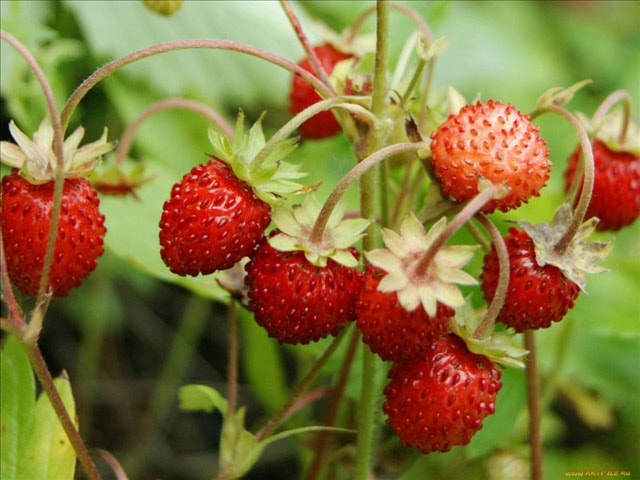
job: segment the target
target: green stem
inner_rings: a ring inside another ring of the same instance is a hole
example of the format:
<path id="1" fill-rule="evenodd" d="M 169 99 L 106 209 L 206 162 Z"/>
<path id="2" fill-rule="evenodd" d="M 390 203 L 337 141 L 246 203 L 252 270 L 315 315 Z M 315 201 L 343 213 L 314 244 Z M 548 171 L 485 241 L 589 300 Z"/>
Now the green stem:
<path id="1" fill-rule="evenodd" d="M 541 433 L 540 429 L 541 415 L 539 396 L 539 379 L 537 367 L 537 354 L 534 331 L 528 330 L 524 332 L 525 340 L 525 347 L 529 352 L 526 367 L 527 388 L 529 415 L 529 440 L 531 448 L 531 480 L 542 480 L 543 476 L 543 453 Z"/>
<path id="2" fill-rule="evenodd" d="M 61 114 L 61 120 L 63 131 L 67 128 L 70 119 L 77 106 L 87 93 L 99 82 L 120 69 L 139 60 L 164 53 L 174 51 L 190 49 L 207 49 L 236 51 L 263 59 L 288 70 L 297 75 L 314 88 L 324 97 L 332 97 L 332 92 L 318 79 L 314 75 L 286 59 L 261 49 L 231 41 L 201 39 L 203 40 L 182 40 L 159 44 L 137 51 L 113 61 L 97 70 L 76 88 L 68 100 Z"/>
<path id="3" fill-rule="evenodd" d="M 553 397 L 553 394 L 556 389 L 564 367 L 568 354 L 572 338 L 573 327 L 575 323 L 570 316 L 562 321 L 559 326 L 561 329 L 556 341 L 556 347 L 555 362 L 546 379 L 541 395 L 541 408 L 546 408 L 550 403 Z"/>
<path id="4" fill-rule="evenodd" d="M 345 328 L 339 335 L 335 337 L 333 341 L 323 354 L 315 363 L 311 369 L 300 382 L 295 390 L 285 405 L 268 421 L 266 425 L 259 430 L 256 434 L 257 441 L 263 441 L 272 436 L 288 416 L 293 407 L 297 404 L 302 395 L 307 389 L 316 379 L 319 374 L 326 363 L 335 351 L 344 337 L 348 328 Z"/>
<path id="5" fill-rule="evenodd" d="M 233 140 L 234 133 L 233 129 L 220 114 L 211 108 L 199 102 L 185 99 L 173 98 L 175 99 L 168 99 L 155 103 L 143 111 L 127 128 L 122 135 L 116 153 L 116 164 L 122 165 L 130 151 L 136 134 L 145 121 L 154 115 L 163 111 L 171 109 L 184 109 L 196 112 L 206 117 L 219 127 L 227 138 Z"/>
<path id="6" fill-rule="evenodd" d="M 96 467 L 81 437 L 62 400 L 40 350 L 37 344 L 32 344 L 23 342 L 32 366 L 65 432 L 76 453 L 78 460 L 82 466 L 86 474 L 90 480 L 100 480 L 100 476 Z"/>
<path id="7" fill-rule="evenodd" d="M 235 413 L 237 405 L 238 389 L 238 352 L 239 346 L 238 317 L 238 306 L 236 301 L 232 299 L 229 304 L 228 311 L 228 330 L 229 349 L 228 356 L 228 372 L 227 405 L 228 417 L 232 418 Z"/>

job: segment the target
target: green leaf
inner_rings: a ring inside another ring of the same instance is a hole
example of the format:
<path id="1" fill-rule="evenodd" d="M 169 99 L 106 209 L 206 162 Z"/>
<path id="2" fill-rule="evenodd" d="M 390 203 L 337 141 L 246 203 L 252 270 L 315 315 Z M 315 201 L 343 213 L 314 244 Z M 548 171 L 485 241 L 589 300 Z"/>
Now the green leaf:
<path id="1" fill-rule="evenodd" d="M 76 456 L 72 446 L 47 396 L 43 392 L 36 402 L 35 409 L 32 413 L 33 417 L 32 427 L 28 438 L 27 447 L 19 452 L 17 478 L 26 479 L 57 480 L 73 480 L 75 471 Z M 58 378 L 53 381 L 72 420 L 76 416 L 74 399 L 69 380 L 65 378 Z"/>
<path id="2" fill-rule="evenodd" d="M 241 408 L 232 418 L 227 417 L 224 424 L 220 446 L 220 460 L 221 468 L 224 473 L 224 478 L 236 479 L 241 477 L 249 471 L 258 460 L 266 443 L 260 443 L 252 433 L 246 430 L 244 426 L 245 408 Z"/>
<path id="3" fill-rule="evenodd" d="M 148 168 L 148 174 L 154 178 L 137 191 L 139 198 L 105 196 L 101 196 L 101 210 L 106 218 L 105 222 L 108 230 L 105 240 L 107 248 L 141 270 L 159 279 L 181 285 L 204 297 L 216 300 L 227 299 L 227 294 L 218 286 L 214 275 L 191 277 L 182 277 L 172 274 L 160 258 L 159 231 L 159 223 L 164 202 L 168 199 L 173 184 L 180 180 L 177 176 L 171 174 L 159 165 Z"/>
<path id="4" fill-rule="evenodd" d="M 178 394 L 180 402 L 180 409 L 184 411 L 202 411 L 210 413 L 216 410 L 220 411 L 226 417 L 227 409 L 227 400 L 217 391 L 211 387 L 204 385 L 197 385 L 193 384 L 184 386 L 180 388 Z"/>
<path id="5" fill-rule="evenodd" d="M 35 381 L 27 355 L 22 346 L 9 336 L 4 344 L 0 356 L 0 477 L 4 480 L 12 480 L 17 478 L 19 453 L 29 448 L 28 437 L 33 419 L 33 410 L 35 403 Z"/>

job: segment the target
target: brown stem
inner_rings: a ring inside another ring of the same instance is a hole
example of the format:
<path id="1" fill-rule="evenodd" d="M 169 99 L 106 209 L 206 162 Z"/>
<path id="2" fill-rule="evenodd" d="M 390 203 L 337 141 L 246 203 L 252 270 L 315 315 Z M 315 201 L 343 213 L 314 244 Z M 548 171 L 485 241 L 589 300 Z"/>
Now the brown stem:
<path id="1" fill-rule="evenodd" d="M 528 330 L 524 332 L 525 340 L 525 347 L 529 352 L 526 367 L 527 388 L 529 415 L 529 438 L 531 449 L 531 480 L 542 480 L 543 476 L 543 454 L 542 441 L 540 427 L 541 415 L 539 399 L 539 380 L 537 368 L 537 355 L 534 331 Z"/>
<path id="2" fill-rule="evenodd" d="M 340 407 L 346 386 L 360 341 L 360 333 L 358 329 L 354 329 L 342 366 L 336 386 L 333 392 L 333 398 L 328 410 L 324 424 L 329 427 L 333 427 L 336 423 Z M 309 470 L 307 480 L 316 480 L 320 474 L 332 439 L 332 431 L 322 431 L 315 448 L 315 455 L 314 460 Z"/>
<path id="3" fill-rule="evenodd" d="M 220 128 L 226 137 L 233 141 L 234 130 L 220 114 L 211 108 L 199 102 L 185 99 L 166 99 L 152 105 L 143 111 L 127 128 L 123 134 L 116 153 L 116 165 L 122 165 L 130 151 L 136 134 L 144 122 L 152 116 L 165 110 L 172 109 L 182 109 L 191 110 L 201 114 L 208 118 Z"/>
<path id="4" fill-rule="evenodd" d="M 617 103 L 622 102 L 624 111 L 623 112 L 623 124 L 619 134 L 619 139 L 620 143 L 624 143 L 627 135 L 629 132 L 629 127 L 631 122 L 632 100 L 631 96 L 626 90 L 618 90 L 611 93 L 602 103 L 594 114 L 592 120 L 592 124 L 597 127 L 607 114 Z"/>
<path id="5" fill-rule="evenodd" d="M 510 276 L 510 267 L 509 254 L 503 238 L 496 226 L 485 216 L 477 213 L 477 217 L 480 222 L 490 234 L 499 260 L 499 281 L 492 300 L 488 308 L 482 321 L 472 336 L 476 339 L 480 339 L 487 338 L 493 331 L 496 320 L 504 305 L 508 291 Z"/>
<path id="6" fill-rule="evenodd" d="M 555 246 L 555 250 L 559 253 L 563 253 L 570 244 L 578 229 L 582 224 L 590 202 L 593 190 L 595 176 L 593 151 L 590 139 L 584 127 L 576 117 L 564 108 L 553 105 L 549 105 L 545 110 L 558 114 L 570 122 L 577 132 L 580 138 L 582 155 L 584 168 L 584 177 L 581 194 L 578 202 L 574 210 L 573 218 L 565 233 Z"/>
<path id="7" fill-rule="evenodd" d="M 228 363 L 228 386 L 227 391 L 228 417 L 232 418 L 235 413 L 237 403 L 238 381 L 238 342 L 239 344 L 237 302 L 232 299 L 229 304 L 228 316 L 229 328 L 228 338 L 229 342 Z"/>
<path id="8" fill-rule="evenodd" d="M 105 450 L 101 449 L 95 449 L 95 451 L 111 469 L 114 475 L 117 480 L 128 480 L 128 477 L 125 471 L 117 459 L 109 452 Z"/>
<path id="9" fill-rule="evenodd" d="M 313 383 L 328 360 L 335 351 L 348 329 L 344 329 L 339 335 L 335 337 L 333 341 L 320 358 L 316 362 L 311 369 L 300 382 L 295 390 L 285 405 L 268 421 L 266 425 L 259 430 L 256 434 L 256 438 L 259 442 L 265 440 L 275 432 L 288 416 L 291 409 L 295 406 L 306 389 Z"/>
<path id="10" fill-rule="evenodd" d="M 232 41 L 200 39 L 202 40 L 182 40 L 159 44 L 137 51 L 113 61 L 97 70 L 76 88 L 68 100 L 61 114 L 62 128 L 66 129 L 72 114 L 79 103 L 93 86 L 116 71 L 134 62 L 156 55 L 172 51 L 191 49 L 219 49 L 239 52 L 261 58 L 288 70 L 297 75 L 314 88 L 324 97 L 331 97 L 332 93 L 322 82 L 309 72 L 288 60 L 264 50 L 251 46 Z"/>
<path id="11" fill-rule="evenodd" d="M 30 360 L 32 366 L 52 406 L 64 429 L 69 440 L 73 447 L 79 461 L 90 480 L 100 480 L 100 476 L 96 467 L 80 435 L 63 402 L 55 385 L 39 347 L 35 344 L 23 343 Z"/>
<path id="12" fill-rule="evenodd" d="M 490 201 L 498 191 L 498 187 L 491 185 L 473 198 L 451 221 L 444 230 L 423 255 L 414 269 L 414 275 L 420 277 L 425 274 L 431 262 L 435 257 L 439 250 L 461 227 Z"/>
<path id="13" fill-rule="evenodd" d="M 326 71 L 322 65 L 314 49 L 310 43 L 295 13 L 294 13 L 288 0 L 280 0 L 280 3 L 297 35 L 297 36 L 306 52 L 311 65 L 321 81 L 330 89 L 333 95 L 337 95 Z"/>
<path id="14" fill-rule="evenodd" d="M 387 158 L 403 153 L 424 149 L 427 145 L 423 143 L 402 143 L 389 146 L 381 149 L 358 163 L 336 186 L 325 203 L 314 225 L 310 238 L 311 243 L 321 243 L 324 230 L 333 210 L 343 195 L 351 184 L 361 178 L 368 170 Z"/>

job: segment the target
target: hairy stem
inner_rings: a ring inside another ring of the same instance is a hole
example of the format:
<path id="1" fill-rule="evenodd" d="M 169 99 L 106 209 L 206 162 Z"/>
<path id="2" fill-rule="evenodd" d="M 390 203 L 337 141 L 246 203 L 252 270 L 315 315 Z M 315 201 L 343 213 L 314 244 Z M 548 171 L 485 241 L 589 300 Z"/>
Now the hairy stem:
<path id="1" fill-rule="evenodd" d="M 534 331 L 528 330 L 524 332 L 525 340 L 525 347 L 529 352 L 526 367 L 527 388 L 529 416 L 529 439 L 531 450 L 531 480 L 542 480 L 543 476 L 543 456 L 542 441 L 540 427 L 541 416 L 539 396 L 539 380 L 537 368 L 537 355 Z"/>
<path id="2" fill-rule="evenodd" d="M 100 480 L 100 476 L 96 467 L 80 435 L 63 402 L 55 385 L 44 358 L 37 344 L 23 343 L 33 368 L 69 440 L 73 447 L 77 457 L 85 472 L 90 480 Z"/>
<path id="3" fill-rule="evenodd" d="M 315 380 L 328 360 L 336 350 L 348 329 L 344 329 L 339 335 L 335 337 L 333 341 L 318 360 L 315 363 L 311 369 L 299 383 L 292 395 L 282 409 L 271 418 L 266 425 L 259 430 L 256 434 L 257 441 L 263 441 L 272 436 L 288 416 L 293 407 L 297 404 L 302 395 Z"/>
<path id="4" fill-rule="evenodd" d="M 359 162 L 351 171 L 349 171 L 337 185 L 327 199 L 314 225 L 310 238 L 311 242 L 319 244 L 322 240 L 324 230 L 335 207 L 350 185 L 361 178 L 374 167 L 387 158 L 403 153 L 414 152 L 427 147 L 426 143 L 402 143 L 389 146 L 381 149 Z M 363 218 L 374 218 L 374 212 L 362 212 Z"/>
<path id="5" fill-rule="evenodd" d="M 279 56 L 258 48 L 232 41 L 199 39 L 201 40 L 182 40 L 159 44 L 137 51 L 113 61 L 97 70 L 76 88 L 68 100 L 62 112 L 61 117 L 62 129 L 66 129 L 73 113 L 80 102 L 89 91 L 99 82 L 120 69 L 130 64 L 140 60 L 167 52 L 190 49 L 206 49 L 236 51 L 263 59 L 288 70 L 297 75 L 314 88 L 324 97 L 331 97 L 332 93 L 323 83 L 312 74 L 295 64 Z"/>
<path id="6" fill-rule="evenodd" d="M 493 331 L 496 320 L 505 303 L 509 285 L 510 277 L 510 269 L 509 254 L 503 238 L 501 234 L 494 224 L 485 216 L 481 214 L 477 214 L 478 219 L 491 236 L 493 244 L 496 250 L 499 262 L 499 280 L 492 300 L 481 323 L 473 334 L 474 338 L 479 339 L 487 338 Z"/>
<path id="7" fill-rule="evenodd" d="M 451 221 L 420 259 L 415 268 L 415 275 L 419 276 L 423 276 L 426 272 L 431 262 L 435 257 L 442 246 L 466 223 L 493 198 L 499 189 L 495 185 L 491 185 L 473 198 Z"/>
<path id="8" fill-rule="evenodd" d="M 297 36 L 306 52 L 311 65 L 318 76 L 325 86 L 336 96 L 336 92 L 331 83 L 328 75 L 303 30 L 298 18 L 293 11 L 288 0 L 280 0 L 281 5 L 291 24 L 295 31 Z"/>
<path id="9" fill-rule="evenodd" d="M 626 90 L 618 90 L 611 93 L 602 103 L 595 113 L 592 119 L 592 124 L 597 126 L 617 103 L 622 103 L 623 107 L 623 122 L 622 127 L 619 133 L 619 139 L 620 143 L 625 143 L 631 121 L 632 103 L 631 95 Z"/>
<path id="10" fill-rule="evenodd" d="M 220 128 L 225 136 L 233 141 L 234 130 L 220 114 L 208 106 L 196 101 L 184 99 L 175 98 L 173 99 L 168 99 L 155 103 L 146 109 L 127 127 L 122 136 L 116 152 L 116 164 L 121 165 L 123 164 L 131 149 L 136 134 L 145 121 L 154 115 L 166 110 L 173 109 L 181 109 L 190 110 L 201 114 L 209 119 Z"/>

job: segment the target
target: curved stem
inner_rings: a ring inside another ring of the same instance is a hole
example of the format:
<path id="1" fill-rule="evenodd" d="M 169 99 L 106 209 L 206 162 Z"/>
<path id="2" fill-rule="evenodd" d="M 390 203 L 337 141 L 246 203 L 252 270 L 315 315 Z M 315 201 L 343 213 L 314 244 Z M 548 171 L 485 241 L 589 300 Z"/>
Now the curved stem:
<path id="1" fill-rule="evenodd" d="M 477 218 L 487 231 L 490 233 L 494 247 L 496 250 L 499 262 L 499 280 L 492 300 L 481 323 L 473 334 L 474 338 L 479 339 L 487 338 L 493 331 L 496 320 L 505 303 L 509 285 L 510 277 L 510 267 L 509 254 L 503 238 L 500 232 L 493 223 L 485 216 L 481 214 L 477 214 Z"/>
<path id="2" fill-rule="evenodd" d="M 411 19 L 419 29 L 429 44 L 433 44 L 433 35 L 429 26 L 422 17 L 416 11 L 405 5 L 397 3 L 391 3 L 390 8 L 399 12 Z M 362 12 L 360 16 L 353 22 L 347 42 L 352 43 L 357 34 L 361 29 L 367 19 L 376 11 L 376 7 L 371 7 Z"/>
<path id="3" fill-rule="evenodd" d="M 90 89 L 102 80 L 125 66 L 140 60 L 167 52 L 190 49 L 209 49 L 234 51 L 254 56 L 263 59 L 288 70 L 300 77 L 319 92 L 321 96 L 331 97 L 332 93 L 323 83 L 312 74 L 295 64 L 279 56 L 258 48 L 236 42 L 223 40 L 212 40 L 202 39 L 200 40 L 183 40 L 159 44 L 137 51 L 113 61 L 97 70 L 81 84 L 77 87 L 68 100 L 61 114 L 61 119 L 63 131 L 67 128 L 70 119 L 75 109 Z"/>
<path id="4" fill-rule="evenodd" d="M 357 104 L 363 97 L 349 96 L 342 97 L 334 97 L 322 100 L 308 107 L 296 115 L 278 130 L 266 143 L 263 147 L 256 155 L 253 161 L 256 166 L 259 166 L 273 151 L 305 122 L 309 119 L 321 112 L 335 108 L 342 108 L 359 117 L 368 123 L 375 124 L 376 118 L 369 111 Z"/>
<path id="5" fill-rule="evenodd" d="M 565 233 L 555 246 L 555 250 L 559 253 L 564 252 L 573 239 L 577 230 L 582 224 L 590 202 L 593 190 L 595 176 L 593 151 L 590 139 L 584 127 L 576 117 L 565 109 L 554 105 L 550 105 L 544 110 L 555 113 L 561 116 L 571 123 L 580 137 L 582 155 L 584 167 L 584 177 L 581 194 L 578 202 L 574 210 L 573 218 Z"/>
<path id="6" fill-rule="evenodd" d="M 0 30 L 0 37 L 15 48 L 31 68 L 37 79 L 44 94 L 51 119 L 53 131 L 53 151 L 57 160 L 56 164 L 51 223 L 51 228 L 43 264 L 37 298 L 37 304 L 45 304 L 45 298 L 48 288 L 58 230 L 64 183 L 64 131 L 55 101 L 52 89 L 41 67 L 28 49 L 18 40 L 4 30 Z M 38 335 L 42 325 L 34 323 L 32 334 Z"/>
<path id="7" fill-rule="evenodd" d="M 20 332 L 26 324 L 24 314 L 20 306 L 15 297 L 8 271 L 4 249 L 3 236 L 0 230 L 0 272 L 2 281 L 0 287 L 2 294 L 2 299 L 7 305 L 9 312 L 8 325 L 11 331 Z M 1 200 L 1 193 L 0 195 L 0 202 Z"/>
<path id="8" fill-rule="evenodd" d="M 490 251 L 492 246 L 492 243 L 488 241 L 484 235 L 480 230 L 474 223 L 472 220 L 465 225 L 474 238 L 480 245 L 483 251 L 486 253 Z"/>
<path id="9" fill-rule="evenodd" d="M 542 442 L 540 427 L 541 415 L 539 397 L 539 380 L 537 368 L 537 354 L 534 331 L 528 330 L 524 332 L 525 340 L 525 347 L 529 352 L 526 367 L 527 388 L 529 415 L 529 440 L 531 448 L 531 480 L 542 480 L 543 455 Z"/>
<path id="10" fill-rule="evenodd" d="M 311 65 L 321 81 L 329 88 L 335 97 L 336 93 L 331 83 L 328 75 L 321 63 L 316 53 L 305 34 L 297 17 L 293 11 L 288 0 L 280 0 L 280 3 L 306 52 Z"/>
<path id="11" fill-rule="evenodd" d="M 29 357 L 31 364 L 68 438 L 73 447 L 78 459 L 84 470 L 90 480 L 100 480 L 100 476 L 96 467 L 78 431 L 65 406 L 55 385 L 38 345 L 22 342 Z"/>
<path id="12" fill-rule="evenodd" d="M 335 207 L 350 185 L 361 178 L 367 172 L 373 167 L 388 158 L 402 153 L 406 153 L 426 148 L 428 144 L 422 143 L 402 143 L 389 146 L 381 149 L 363 160 L 344 176 L 342 180 L 338 183 L 324 204 L 314 225 L 310 238 L 311 243 L 321 243 L 324 230 Z"/>
<path id="13" fill-rule="evenodd" d="M 498 192 L 499 188 L 495 185 L 491 185 L 473 198 L 451 221 L 420 259 L 414 270 L 415 276 L 423 276 L 426 272 L 431 262 L 435 257 L 440 249 L 467 221 L 483 208 L 486 203 L 493 199 L 494 195 Z"/>
<path id="14" fill-rule="evenodd" d="M 629 132 L 629 127 L 631 119 L 632 103 L 631 95 L 626 90 L 618 90 L 611 93 L 602 103 L 594 114 L 592 122 L 596 127 L 602 121 L 607 114 L 617 103 L 622 102 L 623 106 L 623 123 L 619 135 L 619 139 L 620 143 L 624 143 L 627 135 Z"/>
<path id="15" fill-rule="evenodd" d="M 256 433 L 256 439 L 259 441 L 264 441 L 274 433 L 288 416 L 290 411 L 298 402 L 304 392 L 315 380 L 326 363 L 339 345 L 345 334 L 348 329 L 344 329 L 339 335 L 335 337 L 333 341 L 330 345 L 316 362 L 311 369 L 300 382 L 295 390 L 285 405 L 269 420 L 267 424 Z"/>
<path id="16" fill-rule="evenodd" d="M 347 352 L 344 357 L 342 366 L 337 383 L 333 391 L 333 398 L 328 410 L 324 424 L 325 426 L 332 427 L 336 424 L 340 407 L 346 386 L 360 341 L 360 331 L 354 328 Z M 320 474 L 323 466 L 330 443 L 332 431 L 323 431 L 320 436 L 314 450 L 315 456 L 306 480 L 316 480 Z"/>
<path id="17" fill-rule="evenodd" d="M 182 109 L 194 111 L 201 114 L 209 119 L 219 127 L 227 138 L 233 141 L 234 130 L 219 113 L 206 105 L 196 101 L 174 98 L 176 99 L 168 99 L 155 103 L 146 109 L 127 127 L 122 136 L 116 152 L 116 165 L 122 165 L 130 151 L 136 134 L 145 121 L 154 115 L 163 111 L 171 109 Z"/>

